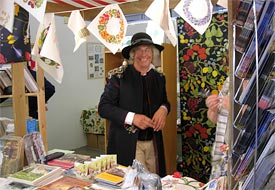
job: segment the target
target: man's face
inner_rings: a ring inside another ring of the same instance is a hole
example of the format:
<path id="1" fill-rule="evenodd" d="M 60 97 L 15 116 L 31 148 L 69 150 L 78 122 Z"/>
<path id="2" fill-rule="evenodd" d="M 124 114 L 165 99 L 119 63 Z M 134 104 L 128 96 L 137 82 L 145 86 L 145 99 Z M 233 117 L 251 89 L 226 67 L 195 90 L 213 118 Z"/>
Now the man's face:
<path id="1" fill-rule="evenodd" d="M 134 64 L 139 67 L 142 68 L 149 68 L 150 65 L 152 61 L 153 54 L 152 47 L 149 45 L 141 45 L 135 48 L 134 60 Z"/>

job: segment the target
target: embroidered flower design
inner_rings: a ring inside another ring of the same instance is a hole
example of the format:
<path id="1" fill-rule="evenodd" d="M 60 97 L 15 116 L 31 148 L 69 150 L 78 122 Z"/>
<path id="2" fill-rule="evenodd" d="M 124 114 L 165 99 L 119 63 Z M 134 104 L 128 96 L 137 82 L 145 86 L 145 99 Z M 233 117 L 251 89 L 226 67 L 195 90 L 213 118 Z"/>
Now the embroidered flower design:
<path id="1" fill-rule="evenodd" d="M 38 8 L 42 6 L 40 5 L 42 5 L 44 0 L 23 0 L 26 4 L 27 2 L 30 7 L 31 5 L 31 8 Z"/>
<path id="2" fill-rule="evenodd" d="M 122 17 L 122 16 L 119 11 L 120 10 L 114 9 L 110 9 L 112 10 L 106 11 L 101 17 L 100 15 L 99 20 L 98 31 L 100 35 L 106 42 L 114 44 L 120 44 L 123 38 L 124 34 L 124 23 Z M 107 26 L 109 21 L 111 18 L 115 18 L 119 19 L 120 29 L 118 34 L 114 35 L 110 34 L 107 30 Z"/>
<path id="3" fill-rule="evenodd" d="M 50 23 L 49 26 L 42 30 L 42 31 L 39 38 L 38 43 L 38 53 L 40 53 L 42 49 L 44 42 L 47 36 L 48 32 L 50 28 Z M 43 57 L 43 56 L 39 58 L 46 64 L 51 66 L 55 66 L 57 69 L 60 65 L 60 64 L 46 57 Z"/>
<path id="4" fill-rule="evenodd" d="M 2 64 L 6 63 L 6 61 L 4 55 L 0 53 L 0 63 Z"/>
<path id="5" fill-rule="evenodd" d="M 8 43 L 9 44 L 14 44 L 16 41 L 15 37 L 13 37 L 15 36 L 11 34 L 7 37 Z"/>
<path id="6" fill-rule="evenodd" d="M 181 172 L 174 172 L 173 177 L 176 178 L 181 178 L 182 177 L 180 173 Z"/>
<path id="7" fill-rule="evenodd" d="M 15 4 L 14 8 L 15 6 L 14 11 L 14 15 L 17 16 L 18 16 L 19 11 L 20 9 L 19 5 Z"/>
<path id="8" fill-rule="evenodd" d="M 203 25 L 207 24 L 210 20 L 211 19 L 210 2 L 207 0 L 205 0 L 207 4 L 207 12 L 206 16 L 200 19 L 201 18 L 194 18 L 192 14 L 189 10 L 191 4 L 193 0 L 185 0 L 183 6 L 183 11 L 186 16 L 193 24 L 198 25 Z"/>

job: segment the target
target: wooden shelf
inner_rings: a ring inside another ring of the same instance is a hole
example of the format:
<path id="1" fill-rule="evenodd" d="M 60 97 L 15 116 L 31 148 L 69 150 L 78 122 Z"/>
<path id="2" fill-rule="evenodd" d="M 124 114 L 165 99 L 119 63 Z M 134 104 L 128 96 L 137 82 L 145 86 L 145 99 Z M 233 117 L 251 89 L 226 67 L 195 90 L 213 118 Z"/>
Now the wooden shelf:
<path id="1" fill-rule="evenodd" d="M 28 113 L 28 104 L 27 97 L 32 96 L 37 96 L 38 112 L 39 130 L 41 134 L 46 151 L 48 148 L 46 128 L 45 100 L 44 87 L 44 72 L 37 64 L 37 83 L 40 90 L 36 93 L 25 93 L 25 89 L 24 68 L 26 63 L 24 62 L 17 63 L 11 64 L 12 78 L 12 95 L 1 95 L 0 98 L 11 98 L 12 100 L 13 112 L 13 116 L 15 128 L 14 130 L 16 136 L 20 136 L 22 137 L 27 134 L 26 121 L 29 118 Z"/>

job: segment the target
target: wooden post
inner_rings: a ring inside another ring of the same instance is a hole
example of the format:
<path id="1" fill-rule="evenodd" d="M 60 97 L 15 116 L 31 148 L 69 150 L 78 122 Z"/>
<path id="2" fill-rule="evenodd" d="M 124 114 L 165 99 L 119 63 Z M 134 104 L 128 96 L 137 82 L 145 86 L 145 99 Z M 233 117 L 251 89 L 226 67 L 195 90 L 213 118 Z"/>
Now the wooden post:
<path id="1" fill-rule="evenodd" d="M 46 152 L 48 151 L 47 131 L 46 122 L 46 109 L 45 96 L 45 92 L 44 75 L 44 71 L 37 63 L 37 69 L 36 78 L 39 90 L 38 94 L 37 95 L 38 114 L 39 128 L 40 134 L 41 134 L 44 145 Z"/>
<path id="2" fill-rule="evenodd" d="M 27 104 L 25 92 L 24 68 L 24 66 L 25 62 L 19 62 L 21 63 L 16 63 L 12 64 L 12 85 L 13 103 L 13 107 L 15 131 L 15 135 L 23 137 L 27 132 L 26 128 L 27 110 Z"/>

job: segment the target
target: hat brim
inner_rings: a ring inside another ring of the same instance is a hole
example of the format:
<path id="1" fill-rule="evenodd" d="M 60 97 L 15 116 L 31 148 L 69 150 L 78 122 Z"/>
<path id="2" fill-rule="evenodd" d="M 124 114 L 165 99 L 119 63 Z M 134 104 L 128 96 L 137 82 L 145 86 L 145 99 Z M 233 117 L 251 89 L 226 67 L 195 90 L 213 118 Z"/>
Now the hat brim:
<path id="1" fill-rule="evenodd" d="M 133 49 L 135 47 L 142 45 L 153 45 L 161 52 L 164 48 L 164 47 L 158 44 L 156 44 L 146 41 L 141 41 L 133 45 L 130 45 L 122 49 L 122 55 L 125 59 L 129 59 L 130 57 L 129 52 L 130 54 L 131 49 Z"/>

